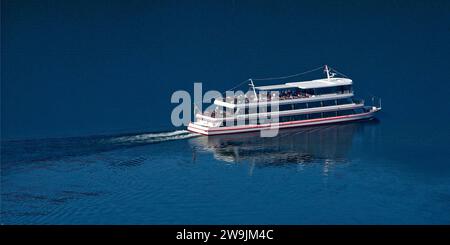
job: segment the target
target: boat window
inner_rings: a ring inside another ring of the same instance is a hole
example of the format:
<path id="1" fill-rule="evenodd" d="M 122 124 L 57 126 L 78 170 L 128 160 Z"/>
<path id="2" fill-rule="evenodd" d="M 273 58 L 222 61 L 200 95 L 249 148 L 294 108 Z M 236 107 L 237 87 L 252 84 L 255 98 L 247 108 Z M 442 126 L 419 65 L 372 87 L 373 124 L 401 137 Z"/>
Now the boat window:
<path id="1" fill-rule="evenodd" d="M 336 100 L 325 100 L 327 101 L 323 101 L 323 106 L 335 106 L 336 104 Z"/>
<path id="2" fill-rule="evenodd" d="M 306 89 L 305 92 L 307 95 L 315 95 L 314 90 L 315 89 Z"/>
<path id="3" fill-rule="evenodd" d="M 298 104 L 294 104 L 294 109 L 305 109 L 306 107 L 306 103 L 296 103 Z"/>
<path id="4" fill-rule="evenodd" d="M 302 114 L 300 115 L 298 115 L 294 116 L 294 120 L 298 121 L 299 120 L 303 120 L 307 119 L 306 115 Z"/>
<path id="5" fill-rule="evenodd" d="M 336 111 L 332 111 L 330 112 L 325 112 L 323 113 L 323 117 L 335 117 L 337 112 Z"/>
<path id="6" fill-rule="evenodd" d="M 287 104 L 283 105 L 279 105 L 279 110 L 281 111 L 292 110 L 292 105 L 290 104 L 285 105 Z"/>
<path id="7" fill-rule="evenodd" d="M 342 87 L 344 87 L 343 90 L 344 88 L 344 93 L 350 93 L 352 90 L 352 86 L 350 85 L 346 85 Z"/>
<path id="8" fill-rule="evenodd" d="M 308 104 L 308 108 L 322 107 L 321 106 L 321 102 L 309 102 Z"/>
<path id="9" fill-rule="evenodd" d="M 327 94 L 332 94 L 337 93 L 338 88 L 336 87 L 326 87 L 322 88 L 317 88 L 315 92 L 316 92 L 316 95 Z"/>
<path id="10" fill-rule="evenodd" d="M 322 113 L 311 113 L 313 114 L 309 114 L 309 119 L 314 119 L 321 118 L 322 117 Z"/>
<path id="11" fill-rule="evenodd" d="M 338 116 L 342 116 L 349 115 L 353 114 L 353 110 L 340 110 L 342 111 L 338 111 Z"/>
<path id="12" fill-rule="evenodd" d="M 338 105 L 341 105 L 348 104 L 352 103 L 352 100 L 350 98 L 346 98 L 344 99 L 340 99 L 337 101 Z"/>

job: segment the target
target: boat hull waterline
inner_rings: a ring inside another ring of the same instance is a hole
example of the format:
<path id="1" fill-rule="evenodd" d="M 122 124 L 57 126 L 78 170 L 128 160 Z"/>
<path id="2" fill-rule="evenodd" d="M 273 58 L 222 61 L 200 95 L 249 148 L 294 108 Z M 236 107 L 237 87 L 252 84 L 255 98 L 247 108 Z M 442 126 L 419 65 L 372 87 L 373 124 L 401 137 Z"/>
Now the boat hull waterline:
<path id="1" fill-rule="evenodd" d="M 278 129 L 318 125 L 325 124 L 343 122 L 353 121 L 373 118 L 375 113 L 381 109 L 379 108 L 373 108 L 368 112 L 363 113 L 341 116 L 322 118 L 305 120 L 284 122 L 278 122 Z M 270 130 L 272 126 L 272 128 L 276 127 L 276 124 L 248 125 L 238 126 L 234 126 L 215 128 L 210 128 L 198 125 L 194 123 L 189 123 L 188 128 L 189 131 L 207 136 L 214 135 L 230 134 L 239 133 L 252 132 L 264 130 Z"/>

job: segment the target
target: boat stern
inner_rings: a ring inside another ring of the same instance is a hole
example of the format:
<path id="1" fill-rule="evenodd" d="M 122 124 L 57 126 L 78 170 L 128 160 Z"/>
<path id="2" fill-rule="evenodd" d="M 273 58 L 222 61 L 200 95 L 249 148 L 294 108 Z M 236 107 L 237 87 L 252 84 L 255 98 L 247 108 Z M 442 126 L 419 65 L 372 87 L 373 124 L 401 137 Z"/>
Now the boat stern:
<path id="1" fill-rule="evenodd" d="M 370 111 L 374 113 L 379 112 L 377 111 L 381 111 L 382 108 L 381 107 L 371 106 Z"/>
<path id="2" fill-rule="evenodd" d="M 205 135 L 209 135 L 209 132 L 208 127 L 204 126 L 197 122 L 190 122 L 188 125 L 187 130 L 191 132 L 200 134 Z"/>

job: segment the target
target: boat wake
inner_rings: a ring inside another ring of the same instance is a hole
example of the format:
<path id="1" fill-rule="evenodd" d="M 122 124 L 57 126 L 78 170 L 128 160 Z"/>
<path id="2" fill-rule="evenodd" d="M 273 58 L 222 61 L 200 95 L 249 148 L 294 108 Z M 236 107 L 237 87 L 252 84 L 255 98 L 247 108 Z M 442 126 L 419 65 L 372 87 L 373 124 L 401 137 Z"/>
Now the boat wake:
<path id="1" fill-rule="evenodd" d="M 51 161 L 62 159 L 68 157 L 83 156 L 120 149 L 145 145 L 150 144 L 156 144 L 161 142 L 179 140 L 194 137 L 200 135 L 184 130 L 175 130 L 177 131 L 165 132 L 139 133 L 124 135 L 111 135 L 97 136 L 62 138 L 39 139 L 33 140 L 6 141 L 2 142 L 1 152 L 2 158 L 2 168 L 10 164 L 25 162 L 26 163 L 32 162 Z"/>
<path id="2" fill-rule="evenodd" d="M 199 134 L 196 134 L 186 130 L 178 130 L 170 132 L 151 133 L 147 133 L 129 136 L 121 136 L 113 139 L 112 141 L 115 143 L 157 143 L 167 141 L 177 140 L 190 138 L 193 137 L 199 136 Z"/>

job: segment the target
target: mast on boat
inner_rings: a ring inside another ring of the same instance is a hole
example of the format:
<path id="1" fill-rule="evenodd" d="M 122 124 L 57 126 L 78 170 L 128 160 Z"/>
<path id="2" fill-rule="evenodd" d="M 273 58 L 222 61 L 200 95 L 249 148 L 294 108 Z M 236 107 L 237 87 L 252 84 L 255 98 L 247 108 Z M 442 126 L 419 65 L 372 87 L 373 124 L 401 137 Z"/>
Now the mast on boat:
<path id="1" fill-rule="evenodd" d="M 325 65 L 325 73 L 326 71 L 328 82 L 330 79 L 330 74 L 329 69 L 327 65 Z"/>
<path id="2" fill-rule="evenodd" d="M 256 100 L 258 101 L 258 97 L 255 89 L 255 86 L 252 79 L 251 78 L 249 79 L 250 83 L 249 85 L 252 87 Z"/>

